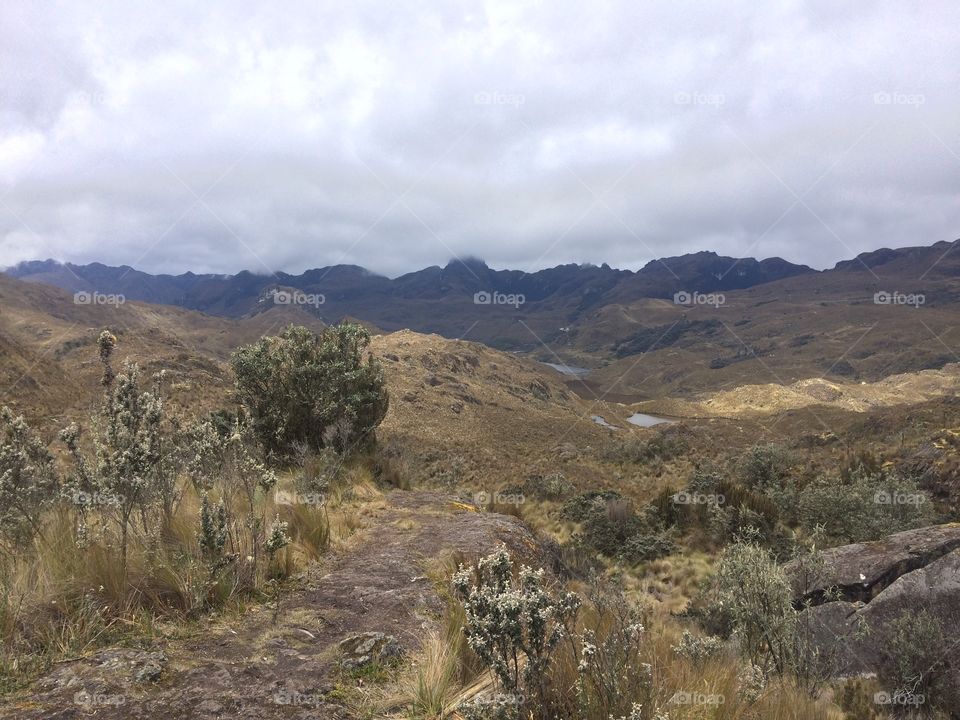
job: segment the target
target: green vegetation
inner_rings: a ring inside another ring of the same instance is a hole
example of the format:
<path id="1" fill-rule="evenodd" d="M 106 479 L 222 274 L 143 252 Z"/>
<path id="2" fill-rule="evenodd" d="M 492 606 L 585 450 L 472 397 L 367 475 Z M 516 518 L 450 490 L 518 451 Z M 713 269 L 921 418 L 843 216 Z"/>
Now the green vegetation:
<path id="1" fill-rule="evenodd" d="M 462 717 L 477 720 L 580 718 L 584 720 L 668 720 L 699 716 L 728 720 L 754 717 L 775 720 L 827 720 L 828 714 L 786 668 L 782 677 L 729 654 L 725 643 L 714 637 L 699 637 L 686 630 L 680 635 L 673 624 L 630 601 L 619 583 L 593 577 L 580 594 L 548 589 L 543 575 L 516 565 L 506 550 L 501 549 L 470 567 L 461 566 L 453 581 L 456 597 L 462 604 L 462 612 L 447 614 L 462 626 L 462 634 L 447 630 L 448 648 L 438 648 L 439 635 L 427 644 L 421 670 L 409 690 L 415 717 L 446 717 L 454 704 Z M 751 598 L 733 610 L 743 627 L 753 627 L 748 611 L 754 599 L 773 601 L 773 609 L 762 616 L 784 630 L 777 635 L 785 642 L 793 608 L 782 603 L 780 583 L 758 596 L 759 586 L 751 584 Z M 754 556 L 731 558 L 729 570 L 749 582 L 776 579 L 776 566 L 765 559 L 755 572 L 751 567 Z M 487 685 L 473 674 L 459 674 L 460 665 L 478 659 L 493 681 Z M 458 703 L 454 703 L 458 676 L 473 689 Z M 465 656 L 457 642 L 465 637 L 474 657 Z M 767 662 L 758 640 L 757 659 Z M 425 711 L 428 707 L 440 709 L 435 715 Z"/>
<path id="2" fill-rule="evenodd" d="M 369 334 L 359 325 L 343 324 L 327 328 L 317 335 L 306 327 L 289 326 L 277 337 L 265 337 L 253 344 L 236 349 L 231 359 L 235 374 L 240 401 L 250 414 L 253 432 L 269 456 L 288 461 L 300 446 L 319 451 L 328 447 L 343 453 L 373 439 L 373 433 L 387 412 L 388 398 L 379 361 L 363 355 L 369 343 Z"/>
<path id="3" fill-rule="evenodd" d="M 299 351 L 310 357 L 310 373 L 285 380 L 316 389 L 321 381 L 326 389 L 317 396 L 316 417 L 336 419 L 337 432 L 323 432 L 324 445 L 317 454 L 305 448 L 293 473 L 272 469 L 260 441 L 264 426 L 248 408 L 186 420 L 170 415 L 164 397 L 164 375 L 157 373 L 146 389 L 137 364 L 127 361 L 118 373 L 112 366 L 117 338 L 106 330 L 97 338 L 103 395 L 85 433 L 74 423 L 60 433 L 70 473 L 61 478 L 52 452 L 24 421 L 6 408 L 0 409 L 0 638 L 0 687 L 11 687 L 60 658 L 119 639 L 118 632 L 135 636 L 151 633 L 158 619 L 191 620 L 210 610 L 235 608 L 252 599 L 274 597 L 279 584 L 299 567 L 323 553 L 332 541 L 334 523 L 343 536 L 358 524 L 349 514 L 335 518 L 339 497 L 312 502 L 274 503 L 274 489 L 332 488 L 344 497 L 352 476 L 370 477 L 368 458 L 331 456 L 354 436 L 347 426 L 369 430 L 381 420 L 387 403 L 378 366 L 359 359 L 367 334 L 345 325 L 312 342 L 299 328 L 288 329 L 278 347 L 265 338 L 266 356 L 250 348 L 238 352 L 241 368 L 266 367 L 274 380 L 284 373 L 270 363 L 292 360 Z M 286 411 L 269 404 L 279 397 L 259 398 L 260 421 Z M 289 450 L 292 446 L 282 443 L 271 448 Z"/>

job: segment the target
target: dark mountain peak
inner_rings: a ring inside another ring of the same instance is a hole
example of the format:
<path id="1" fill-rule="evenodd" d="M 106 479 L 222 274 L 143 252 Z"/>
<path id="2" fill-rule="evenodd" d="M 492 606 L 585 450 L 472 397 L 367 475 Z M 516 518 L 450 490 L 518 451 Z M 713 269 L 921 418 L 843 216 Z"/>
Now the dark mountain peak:
<path id="1" fill-rule="evenodd" d="M 15 265 L 5 269 L 4 273 L 13 277 L 21 277 L 41 273 L 53 272 L 63 267 L 63 263 L 51 258 L 44 260 L 22 261 Z"/>
<path id="2" fill-rule="evenodd" d="M 463 270 L 468 270 L 479 275 L 489 273 L 490 269 L 483 259 L 477 257 L 467 256 L 469 257 L 457 258 L 457 257 L 450 259 L 444 268 L 444 272 Z"/>

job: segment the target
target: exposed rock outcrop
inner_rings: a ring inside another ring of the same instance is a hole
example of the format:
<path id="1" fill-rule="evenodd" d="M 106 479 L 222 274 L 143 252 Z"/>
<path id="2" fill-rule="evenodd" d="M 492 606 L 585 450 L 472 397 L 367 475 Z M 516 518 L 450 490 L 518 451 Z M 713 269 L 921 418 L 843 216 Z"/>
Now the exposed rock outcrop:
<path id="1" fill-rule="evenodd" d="M 870 602 L 899 578 L 913 571 L 924 567 L 960 547 L 960 523 L 955 523 L 916 529 L 898 533 L 877 541 L 852 544 L 828 549 L 822 552 L 823 566 L 813 575 L 804 575 L 798 563 L 789 563 L 786 569 L 793 581 L 796 604 L 820 604 L 825 601 L 826 590 L 835 589 L 841 598 L 848 601 Z"/>
<path id="2" fill-rule="evenodd" d="M 811 576 L 803 576 L 804 569 L 796 563 L 787 565 L 795 590 L 794 602 L 798 607 L 806 606 L 801 615 L 814 646 L 823 658 L 828 658 L 836 676 L 878 672 L 900 660 L 894 629 L 899 623 L 916 619 L 922 610 L 943 630 L 943 636 L 926 649 L 935 660 L 921 672 L 936 675 L 942 693 L 957 693 L 946 700 L 960 703 L 960 646 L 953 633 L 960 623 L 960 524 L 948 524 L 897 533 L 879 541 L 842 546 L 824 551 L 822 567 Z"/>

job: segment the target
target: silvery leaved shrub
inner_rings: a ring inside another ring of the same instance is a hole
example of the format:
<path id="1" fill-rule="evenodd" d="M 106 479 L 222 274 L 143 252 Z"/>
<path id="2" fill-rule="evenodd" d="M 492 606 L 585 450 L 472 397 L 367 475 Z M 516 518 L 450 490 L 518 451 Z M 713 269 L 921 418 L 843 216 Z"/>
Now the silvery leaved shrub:
<path id="1" fill-rule="evenodd" d="M 466 617 L 465 633 L 469 646 L 493 673 L 502 692 L 541 706 L 545 705 L 545 684 L 554 651 L 572 624 L 582 602 L 576 594 L 567 592 L 555 597 L 546 590 L 543 570 L 535 571 L 526 566 L 520 567 L 516 577 L 509 552 L 502 546 L 496 552 L 480 560 L 474 568 L 461 567 L 453 579 L 454 591 L 463 604 Z"/>
<path id="2" fill-rule="evenodd" d="M 687 659 L 697 666 L 701 666 L 709 660 L 721 654 L 724 649 L 724 643 L 721 638 L 709 635 L 705 636 L 696 636 L 688 630 L 684 630 L 680 641 L 673 648 L 674 652 Z"/>
<path id="3" fill-rule="evenodd" d="M 45 444 L 34 433 L 21 416 L 15 416 L 9 408 L 3 406 L 0 410 L 0 546 L 11 552 L 25 545 L 41 531 L 41 512 L 54 501 L 58 495 L 59 485 L 52 457 Z"/>
<path id="4" fill-rule="evenodd" d="M 126 570 L 131 518 L 138 508 L 144 511 L 155 495 L 156 470 L 161 458 L 161 424 L 163 417 L 163 402 L 160 396 L 160 376 L 155 377 L 153 392 L 143 392 L 140 387 L 140 371 L 136 363 L 126 361 L 120 374 L 113 372 L 111 361 L 117 338 L 103 330 L 98 340 L 103 371 L 102 383 L 105 389 L 103 403 L 95 421 L 95 431 L 93 435 L 94 456 L 91 462 L 80 447 L 80 429 L 74 424 L 61 432 L 61 439 L 67 447 L 74 461 L 74 472 L 66 488 L 69 496 L 82 514 L 94 508 L 114 518 L 119 528 L 121 563 Z"/>

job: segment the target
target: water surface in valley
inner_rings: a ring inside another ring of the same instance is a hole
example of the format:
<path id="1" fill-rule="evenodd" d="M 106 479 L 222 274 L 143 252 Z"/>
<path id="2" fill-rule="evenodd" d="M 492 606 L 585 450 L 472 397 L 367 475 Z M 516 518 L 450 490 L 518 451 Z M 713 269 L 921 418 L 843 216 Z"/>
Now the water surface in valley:
<path id="1" fill-rule="evenodd" d="M 656 425 L 675 422 L 675 421 L 642 413 L 634 413 L 631 417 L 627 418 L 628 422 L 641 427 L 652 427 Z"/>

